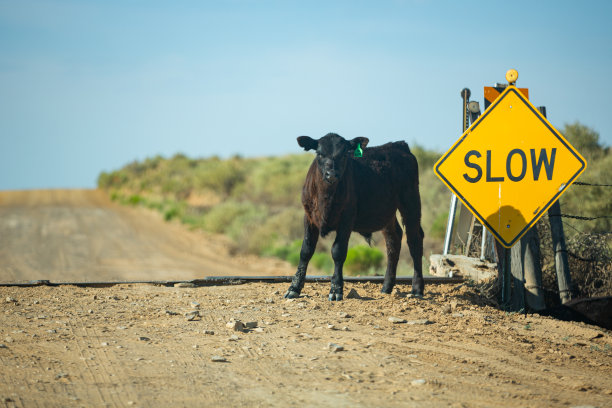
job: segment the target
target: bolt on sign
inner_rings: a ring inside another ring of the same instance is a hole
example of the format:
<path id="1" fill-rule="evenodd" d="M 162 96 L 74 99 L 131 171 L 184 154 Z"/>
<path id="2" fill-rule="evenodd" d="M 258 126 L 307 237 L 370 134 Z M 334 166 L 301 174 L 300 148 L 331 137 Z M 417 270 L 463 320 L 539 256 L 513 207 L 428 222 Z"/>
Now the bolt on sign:
<path id="1" fill-rule="evenodd" d="M 439 160 L 434 167 L 435 174 L 446 184 L 503 246 L 510 248 L 522 237 L 586 168 L 586 161 L 529 101 L 515 86 L 509 85 L 494 102 Z"/>

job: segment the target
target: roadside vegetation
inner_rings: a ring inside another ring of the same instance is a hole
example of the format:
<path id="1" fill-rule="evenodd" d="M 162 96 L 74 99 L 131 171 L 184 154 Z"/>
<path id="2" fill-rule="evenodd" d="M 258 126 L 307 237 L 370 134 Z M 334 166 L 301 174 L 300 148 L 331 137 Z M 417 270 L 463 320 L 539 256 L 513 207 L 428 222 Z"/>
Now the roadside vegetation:
<path id="1" fill-rule="evenodd" d="M 227 235 L 231 240 L 234 252 L 279 257 L 297 266 L 303 231 L 303 212 L 300 199 L 303 180 L 313 157 L 309 152 L 277 157 L 247 158 L 236 156 L 226 159 L 215 157 L 193 159 L 179 153 L 169 159 L 159 156 L 131 163 L 115 171 L 99 174 L 98 187 L 106 190 L 112 199 L 123 204 L 150 208 L 161 212 L 167 221 L 177 220 L 191 228 Z M 433 166 L 443 152 L 429 150 L 411 142 L 411 149 L 419 161 L 423 228 L 425 232 L 424 253 L 424 272 L 427 272 L 429 254 L 441 253 L 448 214 L 450 193 L 433 173 Z M 569 243 L 581 234 L 599 234 L 605 248 L 609 249 L 612 218 L 604 218 L 612 214 L 612 189 L 608 187 L 573 186 L 563 197 L 561 202 L 563 213 L 603 218 L 579 222 L 569 221 L 570 227 L 566 229 Z M 612 172 L 612 154 L 609 148 L 602 145 L 596 132 L 576 122 L 567 126 L 561 131 L 588 161 L 588 166 L 580 181 L 602 184 L 610 184 L 609 176 Z M 345 272 L 353 275 L 382 274 L 386 263 L 384 241 L 381 234 L 374 235 L 371 248 L 359 234 L 352 234 Z M 334 265 L 329 254 L 333 237 L 320 240 L 311 264 L 322 273 L 330 273 Z M 404 241 L 398 273 L 412 275 L 412 266 Z"/>
<path id="2" fill-rule="evenodd" d="M 608 146 L 603 146 L 599 139 L 599 133 L 577 122 L 565 125 L 562 132 L 568 140 L 587 161 L 587 168 L 577 181 L 589 185 L 575 185 L 570 187 L 560 200 L 561 209 L 568 254 L 569 267 L 572 277 L 573 290 L 576 295 L 582 297 L 612 296 L 612 149 Z M 548 220 L 539 221 L 538 230 L 541 240 L 541 251 L 544 287 L 554 292 L 553 297 L 557 298 L 556 291 L 556 273 Z"/>

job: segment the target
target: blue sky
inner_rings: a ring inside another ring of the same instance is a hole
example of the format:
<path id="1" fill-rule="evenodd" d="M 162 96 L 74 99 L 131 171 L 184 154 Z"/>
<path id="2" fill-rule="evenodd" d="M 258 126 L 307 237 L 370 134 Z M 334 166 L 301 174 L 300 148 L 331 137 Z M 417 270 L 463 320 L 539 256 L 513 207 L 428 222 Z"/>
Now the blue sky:
<path id="1" fill-rule="evenodd" d="M 416 0 L 362 1 L 280 1 L 230 0 L 226 1 L 0 0 L 0 190 L 14 189 L 94 187 L 100 171 L 116 170 L 129 162 L 160 154 L 168 158 L 179 151 L 191 157 L 243 155 L 265 156 L 299 152 L 295 138 L 300 135 L 319 137 L 333 130 L 346 137 L 368 136 L 372 145 L 401 139 L 443 152 L 461 135 L 461 88 L 470 87 L 473 100 L 483 101 L 483 87 L 502 81 L 509 67 L 519 70 L 518 86 L 529 88 L 532 103 L 547 106 L 549 120 L 558 128 L 577 120 L 599 132 L 602 143 L 612 145 L 612 24 L 612 1 L 473 1 L 469 2 Z"/>

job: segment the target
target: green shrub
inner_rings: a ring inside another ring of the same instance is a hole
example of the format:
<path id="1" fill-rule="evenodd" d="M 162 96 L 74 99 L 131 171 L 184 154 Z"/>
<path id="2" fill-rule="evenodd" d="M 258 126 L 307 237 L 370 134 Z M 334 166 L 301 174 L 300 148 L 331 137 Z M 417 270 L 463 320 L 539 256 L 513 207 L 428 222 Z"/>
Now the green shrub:
<path id="1" fill-rule="evenodd" d="M 372 270 L 380 268 L 383 260 L 383 253 L 377 248 L 373 248 L 363 245 L 359 245 L 349 248 L 344 266 L 345 271 L 349 275 L 358 275 L 368 273 Z"/>
<path id="2" fill-rule="evenodd" d="M 244 160 L 238 157 L 223 161 L 216 159 L 202 161 L 195 170 L 195 179 L 196 187 L 213 191 L 224 196 L 230 196 L 234 190 L 243 183 L 247 176 L 252 165 L 251 161 Z"/>
<path id="3" fill-rule="evenodd" d="M 311 154 L 302 154 L 268 158 L 259 161 L 247 178 L 240 194 L 247 199 L 273 206 L 293 206 L 299 209 L 302 186 L 309 166 L 313 159 Z"/>
<path id="4" fill-rule="evenodd" d="M 290 251 L 289 247 L 287 246 L 281 246 L 277 247 L 269 248 L 263 250 L 260 255 L 268 257 L 274 257 L 279 258 L 284 260 L 288 258 Z"/>
<path id="5" fill-rule="evenodd" d="M 203 211 L 200 209 L 188 206 L 186 205 L 181 217 L 181 222 L 186 225 L 193 229 L 204 229 L 203 225 L 204 223 L 204 218 Z"/>
<path id="6" fill-rule="evenodd" d="M 255 232 L 265 221 L 268 215 L 267 210 L 264 208 L 250 204 L 252 207 L 232 220 L 225 232 L 237 245 L 240 252 L 253 252 L 251 248 L 253 242 L 252 238 Z"/>
<path id="7" fill-rule="evenodd" d="M 298 240 L 301 246 L 301 239 L 303 232 L 303 210 L 299 208 L 289 207 L 265 218 L 256 226 L 252 232 L 247 248 L 248 252 L 253 253 L 260 254 L 272 247 L 280 247 Z"/>
<path id="8" fill-rule="evenodd" d="M 300 238 L 287 245 L 280 245 L 265 249 L 261 253 L 262 256 L 275 257 L 288 261 L 292 266 L 296 267 L 299 263 L 302 241 Z M 328 252 L 315 252 L 312 257 L 309 266 L 313 267 L 325 274 L 332 274 L 334 265 L 331 256 Z"/>
<path id="9" fill-rule="evenodd" d="M 286 260 L 293 266 L 296 267 L 298 266 L 300 258 L 300 253 L 298 252 L 293 252 L 291 253 L 290 253 Z"/>
<path id="10" fill-rule="evenodd" d="M 144 205 L 148 208 L 154 210 L 158 211 L 163 212 L 164 208 L 164 203 L 160 201 L 156 200 L 147 200 Z"/>
<path id="11" fill-rule="evenodd" d="M 169 221 L 176 218 L 180 218 L 182 212 L 180 206 L 178 205 L 171 205 L 165 209 L 164 212 L 164 220 Z"/>
<path id="12" fill-rule="evenodd" d="M 136 206 L 141 204 L 145 201 L 144 198 L 136 194 L 134 195 L 132 195 L 128 198 L 127 203 L 133 206 Z"/>
<path id="13" fill-rule="evenodd" d="M 204 217 L 203 226 L 207 231 L 217 233 L 223 233 L 228 231 L 235 220 L 247 213 L 253 213 L 257 211 L 257 209 L 254 204 L 234 201 L 226 201 L 212 208 Z"/>
<path id="14" fill-rule="evenodd" d="M 279 258 L 290 262 L 293 266 L 297 266 L 299 262 L 302 240 L 294 240 L 293 242 L 287 245 L 281 245 L 267 248 L 260 253 L 264 256 L 270 256 Z"/>
<path id="15" fill-rule="evenodd" d="M 429 235 L 434 238 L 440 239 L 444 239 L 446 231 L 446 225 L 448 221 L 448 212 L 442 212 L 435 218 L 429 230 Z"/>
<path id="16" fill-rule="evenodd" d="M 333 273 L 334 264 L 330 254 L 322 252 L 316 252 L 313 256 L 310 263 L 316 268 L 320 271 L 326 274 L 330 274 Z"/>

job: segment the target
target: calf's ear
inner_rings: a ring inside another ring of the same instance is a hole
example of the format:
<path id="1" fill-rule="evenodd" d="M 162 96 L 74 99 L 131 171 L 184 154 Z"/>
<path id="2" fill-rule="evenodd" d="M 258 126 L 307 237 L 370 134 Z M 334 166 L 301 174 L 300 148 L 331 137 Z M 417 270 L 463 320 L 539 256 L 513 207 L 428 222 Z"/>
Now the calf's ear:
<path id="1" fill-rule="evenodd" d="M 305 151 L 314 150 L 316 150 L 318 146 L 318 141 L 308 136 L 301 136 L 297 138 L 298 145 L 304 148 Z"/>
<path id="2" fill-rule="evenodd" d="M 358 143 L 362 149 L 365 149 L 368 143 L 369 143 L 369 139 L 365 137 L 358 137 L 356 138 L 355 138 L 350 141 L 351 147 L 352 149 L 356 149 L 358 147 Z"/>

